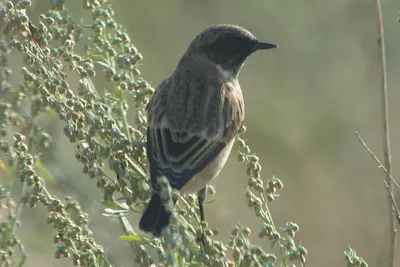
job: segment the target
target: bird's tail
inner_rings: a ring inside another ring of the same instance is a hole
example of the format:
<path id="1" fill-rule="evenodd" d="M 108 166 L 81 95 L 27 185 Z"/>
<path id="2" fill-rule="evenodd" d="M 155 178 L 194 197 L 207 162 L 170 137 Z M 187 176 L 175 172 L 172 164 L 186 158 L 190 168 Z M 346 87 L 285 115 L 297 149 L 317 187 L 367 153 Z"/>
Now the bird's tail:
<path id="1" fill-rule="evenodd" d="M 165 204 L 161 200 L 159 194 L 154 193 L 151 198 L 150 202 L 140 220 L 139 224 L 139 228 L 145 232 L 152 232 L 155 236 L 160 236 L 161 232 L 165 226 L 169 224 L 171 216 L 171 213 L 165 209 Z"/>

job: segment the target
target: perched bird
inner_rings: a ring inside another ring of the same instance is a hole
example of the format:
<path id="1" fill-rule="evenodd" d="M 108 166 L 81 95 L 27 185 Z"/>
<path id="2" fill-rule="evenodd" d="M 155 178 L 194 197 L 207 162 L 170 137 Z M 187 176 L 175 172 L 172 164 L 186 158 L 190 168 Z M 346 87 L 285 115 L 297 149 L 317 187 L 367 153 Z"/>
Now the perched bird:
<path id="1" fill-rule="evenodd" d="M 146 232 L 151 232 L 156 236 L 160 235 L 165 226 L 169 224 L 171 215 L 165 208 L 159 195 L 160 188 L 157 182 L 157 177 L 164 176 L 168 179 L 171 187 L 183 193 L 197 192 L 201 220 L 204 220 L 203 202 L 206 196 L 206 185 L 217 176 L 226 162 L 236 137 L 242 125 L 244 117 L 244 104 L 242 92 L 238 80 L 238 76 L 246 58 L 255 51 L 274 48 L 278 45 L 260 41 L 247 30 L 241 27 L 232 25 L 214 25 L 198 34 L 188 47 L 171 76 L 163 80 L 156 90 L 147 108 L 148 123 L 147 134 L 147 153 L 153 193 L 150 202 L 140 220 L 139 227 Z"/>

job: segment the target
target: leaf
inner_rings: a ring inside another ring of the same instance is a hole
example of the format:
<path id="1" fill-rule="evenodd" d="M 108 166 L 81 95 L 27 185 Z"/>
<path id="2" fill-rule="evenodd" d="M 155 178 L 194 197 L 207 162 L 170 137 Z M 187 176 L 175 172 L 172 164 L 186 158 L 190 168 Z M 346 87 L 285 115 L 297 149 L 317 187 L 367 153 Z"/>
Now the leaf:
<path id="1" fill-rule="evenodd" d="M 94 63 L 104 67 L 107 69 L 110 69 L 111 67 L 109 62 L 107 61 L 95 61 Z"/>
<path id="2" fill-rule="evenodd" d="M 126 210 L 118 210 L 107 208 L 103 210 L 106 211 L 104 212 L 111 214 L 115 214 L 126 213 Z"/>
<path id="3" fill-rule="evenodd" d="M 179 265 L 180 266 L 184 266 L 183 258 L 181 256 L 179 252 L 175 252 L 175 260 Z"/>
<path id="4" fill-rule="evenodd" d="M 273 249 L 277 243 L 276 240 L 273 240 L 271 243 L 271 249 Z"/>
<path id="5" fill-rule="evenodd" d="M 35 160 L 35 165 L 39 172 L 40 172 L 41 176 L 43 176 L 46 181 L 50 183 L 54 184 L 54 180 L 51 174 L 48 170 L 43 164 L 39 158 L 37 157 Z"/>
<path id="6" fill-rule="evenodd" d="M 211 198 L 213 199 L 209 199 L 205 201 L 204 200 L 204 204 L 208 204 L 212 203 L 216 201 L 216 198 Z"/>
<path id="7" fill-rule="evenodd" d="M 101 203 L 110 209 L 113 210 L 121 212 L 124 211 L 129 211 L 129 206 L 125 203 L 120 203 L 109 201 L 102 201 Z M 105 210 L 107 210 L 106 208 Z"/>
<path id="8" fill-rule="evenodd" d="M 102 213 L 103 216 L 106 217 L 116 218 L 125 217 L 131 213 L 128 212 L 119 212 L 121 213 L 114 214 L 106 213 Z"/>
<path id="9" fill-rule="evenodd" d="M 102 215 L 106 217 L 111 217 L 116 218 L 125 217 L 131 213 L 129 206 L 124 203 L 120 203 L 109 201 L 102 201 L 102 203 L 108 207 L 104 209 L 105 214 L 104 212 Z"/>
<path id="10" fill-rule="evenodd" d="M 5 163 L 1 160 L 0 161 L 0 169 L 5 170 L 3 171 L 8 172 L 9 171 Z"/>
<path id="11" fill-rule="evenodd" d="M 122 235 L 124 236 L 120 236 L 120 239 L 124 241 L 135 242 L 143 242 L 144 240 L 144 238 L 142 236 L 138 235 Z"/>

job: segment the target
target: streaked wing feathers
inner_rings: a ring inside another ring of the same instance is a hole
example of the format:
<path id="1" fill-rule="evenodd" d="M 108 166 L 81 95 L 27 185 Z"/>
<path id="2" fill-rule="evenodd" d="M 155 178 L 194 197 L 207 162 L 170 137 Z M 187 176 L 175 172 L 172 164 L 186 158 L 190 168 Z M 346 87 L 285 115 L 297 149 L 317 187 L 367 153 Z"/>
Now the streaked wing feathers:
<path id="1" fill-rule="evenodd" d="M 154 189 L 158 189 L 156 178 L 164 174 L 168 179 L 172 188 L 179 190 L 186 184 L 190 178 L 200 171 L 218 156 L 218 155 L 225 146 L 225 142 L 221 141 L 208 140 L 198 136 L 182 133 L 171 133 L 169 128 L 154 128 L 147 128 L 147 150 L 152 180 L 152 185 Z"/>

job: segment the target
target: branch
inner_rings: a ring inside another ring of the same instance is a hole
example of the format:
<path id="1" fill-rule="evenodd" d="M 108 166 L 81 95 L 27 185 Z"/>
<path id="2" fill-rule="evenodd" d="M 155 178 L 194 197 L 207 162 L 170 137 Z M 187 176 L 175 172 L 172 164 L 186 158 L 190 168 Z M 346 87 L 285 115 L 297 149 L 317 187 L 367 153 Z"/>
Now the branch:
<path id="1" fill-rule="evenodd" d="M 383 133 L 383 143 L 384 161 L 384 165 L 390 177 L 392 174 L 391 157 L 390 144 L 389 121 L 388 105 L 387 86 L 386 58 L 385 52 L 384 33 L 380 0 L 373 0 L 376 12 L 377 34 L 377 39 L 379 50 L 379 55 L 381 66 L 381 91 L 382 111 Z M 394 222 L 393 205 L 392 200 L 389 194 L 390 216 L 389 220 L 390 224 L 390 236 L 389 267 L 395 267 L 396 236 L 396 226 Z M 392 179 L 388 178 L 387 177 L 386 181 L 391 193 L 392 185 Z"/>
<path id="2" fill-rule="evenodd" d="M 393 212 L 395 213 L 396 217 L 397 220 L 400 225 L 400 211 L 396 202 L 394 198 L 393 193 L 390 186 L 388 185 L 386 181 L 384 181 L 384 183 L 388 191 L 388 193 L 391 199 L 393 206 Z"/>
<path id="3" fill-rule="evenodd" d="M 357 131 L 355 131 L 355 134 L 360 142 L 367 151 L 371 156 L 377 163 L 379 168 L 383 170 L 386 175 L 388 179 L 390 179 L 393 184 L 398 188 L 400 189 L 400 186 L 388 171 L 371 149 L 370 149 Z M 384 182 L 387 184 L 387 181 Z"/>

